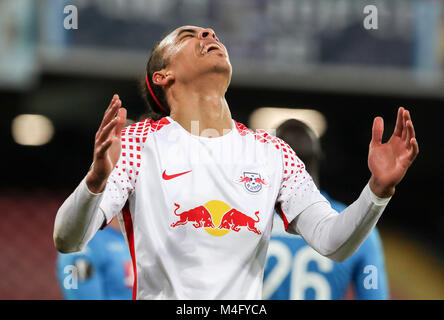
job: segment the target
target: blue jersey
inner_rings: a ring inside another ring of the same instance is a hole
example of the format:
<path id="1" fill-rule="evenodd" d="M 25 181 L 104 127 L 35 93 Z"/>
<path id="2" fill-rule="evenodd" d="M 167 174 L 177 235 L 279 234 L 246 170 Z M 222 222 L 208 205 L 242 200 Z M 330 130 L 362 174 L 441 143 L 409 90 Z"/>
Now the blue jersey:
<path id="1" fill-rule="evenodd" d="M 348 286 L 352 285 L 357 300 L 379 300 L 388 299 L 388 290 L 383 251 L 378 232 L 375 228 L 354 255 L 341 263 L 335 262 L 321 255 L 311 248 L 301 237 L 282 232 L 273 233 L 270 240 L 264 277 L 263 299 L 280 300 L 296 299 L 307 300 L 319 299 L 326 300 L 344 299 Z M 343 203 L 332 200 L 323 192 L 324 197 L 331 203 L 333 209 L 341 213 L 346 207 Z"/>
<path id="2" fill-rule="evenodd" d="M 124 238 L 120 231 L 107 226 L 105 229 L 98 231 L 82 252 L 67 254 L 58 253 L 57 270 L 59 280 L 65 299 L 72 300 L 126 300 L 132 298 L 133 272 L 130 254 Z"/>

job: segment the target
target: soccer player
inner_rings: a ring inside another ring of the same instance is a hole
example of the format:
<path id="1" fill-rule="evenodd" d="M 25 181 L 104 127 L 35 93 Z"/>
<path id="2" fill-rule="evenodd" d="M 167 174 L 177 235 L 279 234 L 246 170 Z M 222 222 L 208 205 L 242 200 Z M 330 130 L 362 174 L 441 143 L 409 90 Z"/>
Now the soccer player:
<path id="1" fill-rule="evenodd" d="M 334 260 L 343 261 L 355 252 L 375 225 L 418 152 L 418 146 L 409 112 L 399 107 L 395 131 L 388 143 L 381 143 L 384 121 L 378 116 L 374 121 L 372 139 L 369 150 L 368 163 L 371 175 L 356 201 L 339 215 L 320 193 L 301 161 L 285 142 L 262 131 L 254 133 L 232 119 L 225 95 L 231 79 L 232 69 L 227 51 L 212 29 L 184 25 L 172 31 L 154 47 L 146 68 L 146 83 L 152 108 L 163 113 L 160 120 L 147 119 L 124 128 L 126 110 L 118 96 L 114 95 L 95 137 L 93 164 L 83 180 L 60 208 L 56 216 L 53 235 L 56 248 L 62 252 L 80 251 L 98 230 L 122 210 L 122 214 L 135 274 L 133 299 L 261 299 L 264 266 L 275 206 L 288 232 L 299 234 L 319 253 Z"/>
<path id="2" fill-rule="evenodd" d="M 120 230 L 120 224 L 115 217 L 108 226 L 103 230 L 97 233 L 93 238 L 81 252 L 64 254 L 59 252 L 57 262 L 57 276 L 65 299 L 70 300 L 127 300 L 132 298 L 132 289 L 134 278 L 130 255 L 125 239 Z M 68 275 L 70 277 L 67 282 Z"/>
<path id="3" fill-rule="evenodd" d="M 383 252 L 379 235 L 376 226 L 353 256 L 341 263 L 334 262 L 322 256 L 311 248 L 300 236 L 292 235 L 284 230 L 281 223 L 275 221 L 272 232 L 264 275 L 264 298 L 284 300 L 289 299 L 303 299 L 307 300 L 318 299 L 329 300 L 344 299 L 348 288 L 352 287 L 355 298 L 361 300 L 381 300 L 389 298 Z M 319 188 L 319 175 L 322 153 L 320 141 L 309 127 L 301 121 L 294 119 L 288 119 L 277 128 L 276 135 L 288 143 L 305 165 L 315 183 Z M 320 192 L 329 202 L 334 210 L 341 212 L 346 209 L 345 205 L 330 198 L 324 190 Z M 278 219 L 276 214 L 274 220 Z"/>

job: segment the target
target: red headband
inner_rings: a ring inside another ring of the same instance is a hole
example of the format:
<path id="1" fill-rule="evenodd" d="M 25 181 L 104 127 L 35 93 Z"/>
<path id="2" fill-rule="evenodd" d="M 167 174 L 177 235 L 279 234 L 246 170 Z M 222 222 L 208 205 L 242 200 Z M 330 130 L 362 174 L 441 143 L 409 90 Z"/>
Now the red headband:
<path id="1" fill-rule="evenodd" d="M 148 74 L 146 74 L 146 81 L 147 87 L 153 99 L 162 111 L 167 112 L 167 110 L 160 102 L 156 97 L 150 85 L 150 83 L 148 78 Z"/>

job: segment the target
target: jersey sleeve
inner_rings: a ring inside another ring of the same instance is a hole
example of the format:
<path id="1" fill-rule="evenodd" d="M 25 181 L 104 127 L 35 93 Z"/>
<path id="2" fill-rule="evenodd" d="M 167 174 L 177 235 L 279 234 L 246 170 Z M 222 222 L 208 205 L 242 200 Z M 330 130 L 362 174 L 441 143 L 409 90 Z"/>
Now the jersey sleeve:
<path id="1" fill-rule="evenodd" d="M 121 210 L 130 196 L 134 192 L 141 161 L 141 156 L 142 146 L 144 139 L 136 135 L 135 132 L 139 132 L 138 126 L 144 125 L 141 123 L 137 123 L 122 130 L 121 141 L 121 152 L 120 157 L 115 167 L 108 178 L 102 201 L 101 200 L 100 208 L 103 212 L 106 218 L 106 224 L 110 223 L 113 217 L 117 215 Z"/>
<path id="2" fill-rule="evenodd" d="M 328 202 L 318 189 L 313 180 L 307 171 L 303 162 L 298 158 L 296 154 L 289 145 L 280 139 L 278 139 L 279 143 L 279 149 L 281 153 L 282 165 L 282 176 L 280 188 L 275 206 L 277 212 L 284 222 L 284 227 L 288 232 L 295 233 L 295 230 L 288 230 L 288 227 L 295 218 L 302 212 L 311 205 L 318 202 Z"/>
<path id="3" fill-rule="evenodd" d="M 389 299 L 389 292 L 386 273 L 383 250 L 380 237 L 377 229 L 374 229 L 358 251 L 356 253 L 359 257 L 353 273 L 353 280 L 357 299 L 362 300 L 384 300 Z"/>

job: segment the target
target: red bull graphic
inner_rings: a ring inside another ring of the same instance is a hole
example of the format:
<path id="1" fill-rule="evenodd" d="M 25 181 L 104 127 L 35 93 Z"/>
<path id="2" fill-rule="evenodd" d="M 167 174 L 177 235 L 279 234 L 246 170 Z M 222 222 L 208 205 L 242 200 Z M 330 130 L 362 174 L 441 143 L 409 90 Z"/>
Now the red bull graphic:
<path id="1" fill-rule="evenodd" d="M 247 182 L 251 182 L 251 178 L 247 176 L 245 177 L 240 177 L 239 182 L 242 183 Z"/>
<path id="2" fill-rule="evenodd" d="M 180 206 L 179 204 L 175 203 L 176 208 L 174 214 L 180 218 L 179 220 L 171 224 L 172 228 L 185 225 L 189 222 L 196 228 L 202 228 L 210 234 L 214 236 L 221 236 L 225 235 L 231 231 L 237 232 L 241 231 L 242 227 L 245 227 L 245 230 L 251 231 L 261 236 L 261 231 L 255 226 L 260 220 L 259 215 L 259 211 L 256 211 L 253 218 L 236 209 L 232 208 L 222 201 L 216 200 L 212 200 L 203 205 L 202 205 L 181 213 L 176 213 Z"/>
<path id="3" fill-rule="evenodd" d="M 255 179 L 255 182 L 262 185 L 266 185 L 266 182 L 261 178 L 259 177 Z"/>
<path id="4" fill-rule="evenodd" d="M 244 226 L 250 231 L 254 232 L 260 235 L 261 233 L 255 226 L 256 223 L 260 221 L 258 214 L 259 214 L 259 210 L 255 212 L 256 220 L 235 209 L 232 209 L 226 213 L 225 213 L 220 224 L 218 228 L 222 230 L 222 228 L 235 231 L 235 232 L 239 232 L 240 228 Z"/>
<path id="5" fill-rule="evenodd" d="M 189 222 L 193 222 L 193 226 L 196 228 L 207 227 L 211 228 L 215 228 L 215 227 L 212 221 L 212 216 L 204 206 L 200 206 L 181 213 L 182 214 L 177 214 L 177 210 L 181 207 L 176 202 L 175 204 L 176 208 L 174 212 L 175 215 L 180 217 L 179 221 L 175 222 L 176 223 L 171 224 L 171 227 L 176 227 L 180 225 L 183 225 Z"/>

